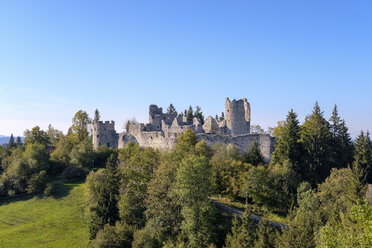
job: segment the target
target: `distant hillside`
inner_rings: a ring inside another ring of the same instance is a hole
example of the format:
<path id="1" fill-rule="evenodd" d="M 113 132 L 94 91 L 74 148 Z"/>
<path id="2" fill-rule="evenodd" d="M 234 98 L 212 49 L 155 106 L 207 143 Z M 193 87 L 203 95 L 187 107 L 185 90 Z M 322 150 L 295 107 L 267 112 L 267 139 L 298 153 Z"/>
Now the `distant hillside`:
<path id="1" fill-rule="evenodd" d="M 10 136 L 8 136 L 0 135 L 0 145 L 3 145 L 8 143 L 10 138 Z M 24 139 L 24 138 L 25 137 L 21 137 L 22 143 Z M 15 142 L 17 137 L 13 137 L 15 138 Z"/>

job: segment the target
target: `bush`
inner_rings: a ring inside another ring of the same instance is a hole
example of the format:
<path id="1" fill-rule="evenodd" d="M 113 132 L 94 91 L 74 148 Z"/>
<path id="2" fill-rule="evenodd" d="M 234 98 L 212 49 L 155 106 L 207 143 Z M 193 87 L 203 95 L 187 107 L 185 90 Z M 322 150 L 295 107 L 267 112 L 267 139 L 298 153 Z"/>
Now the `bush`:
<path id="1" fill-rule="evenodd" d="M 70 166 L 66 168 L 62 174 L 62 177 L 65 179 L 81 178 L 85 178 L 89 172 L 89 170 L 84 168 L 74 166 Z"/>
<path id="2" fill-rule="evenodd" d="M 44 190 L 46 186 L 47 178 L 46 172 L 43 170 L 38 173 L 31 176 L 27 183 L 28 183 L 26 190 L 29 193 L 40 192 Z"/>
<path id="3" fill-rule="evenodd" d="M 108 224 L 105 225 L 103 229 L 102 229 L 97 233 L 96 238 L 92 241 L 92 245 L 94 248 L 98 248 L 127 247 L 131 247 L 131 244 L 133 240 L 133 234 L 134 230 L 132 226 L 127 225 L 124 223 L 117 222 L 115 226 L 111 226 Z"/>

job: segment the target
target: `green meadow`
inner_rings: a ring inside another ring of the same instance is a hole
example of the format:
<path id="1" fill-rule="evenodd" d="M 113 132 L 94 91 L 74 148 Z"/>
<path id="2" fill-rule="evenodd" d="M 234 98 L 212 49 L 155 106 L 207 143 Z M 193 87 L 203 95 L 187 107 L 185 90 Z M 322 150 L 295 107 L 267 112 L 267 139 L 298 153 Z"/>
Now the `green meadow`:
<path id="1" fill-rule="evenodd" d="M 88 226 L 84 219 L 83 204 L 82 200 L 83 198 L 84 185 L 80 181 L 75 183 L 63 183 L 55 184 L 55 193 L 51 197 L 35 196 L 28 196 L 16 197 L 0 201 L 0 247 L 87 247 L 89 244 L 89 237 Z"/>

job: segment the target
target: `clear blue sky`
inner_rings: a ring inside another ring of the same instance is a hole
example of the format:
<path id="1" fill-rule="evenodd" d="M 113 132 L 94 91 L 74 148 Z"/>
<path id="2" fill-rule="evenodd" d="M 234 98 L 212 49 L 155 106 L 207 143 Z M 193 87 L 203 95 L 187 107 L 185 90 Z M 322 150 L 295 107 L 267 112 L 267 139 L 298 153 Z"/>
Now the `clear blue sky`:
<path id="1" fill-rule="evenodd" d="M 157 104 L 165 108 L 172 102 L 179 111 L 191 105 L 201 105 L 205 115 L 214 115 L 223 111 L 225 97 L 236 98 L 247 98 L 252 107 L 252 122 L 266 128 L 285 118 L 287 112 L 292 108 L 298 113 L 301 121 L 310 113 L 317 99 L 328 118 L 335 103 L 339 106 L 340 115 L 345 119 L 354 137 L 362 130 L 372 129 L 372 1 L 275 1 L 158 1 L 37 1 L 0 0 L 0 134 L 7 135 L 11 133 L 21 135 L 25 129 L 38 125 L 45 129 L 49 123 L 59 129 L 66 131 L 75 112 L 82 109 L 93 115 L 94 109 L 99 108 L 103 120 L 115 120 L 120 132 L 126 119 L 135 117 L 140 121 L 147 121 L 148 104 Z"/>

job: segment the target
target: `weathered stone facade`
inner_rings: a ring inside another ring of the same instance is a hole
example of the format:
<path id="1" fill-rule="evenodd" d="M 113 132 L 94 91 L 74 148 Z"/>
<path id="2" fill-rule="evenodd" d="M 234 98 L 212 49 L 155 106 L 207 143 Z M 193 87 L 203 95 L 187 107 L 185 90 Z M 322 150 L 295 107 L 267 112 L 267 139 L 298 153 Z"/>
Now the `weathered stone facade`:
<path id="1" fill-rule="evenodd" d="M 267 134 L 250 134 L 250 106 L 246 99 L 235 100 L 231 101 L 227 98 L 225 104 L 225 120 L 219 122 L 214 118 L 208 115 L 203 126 L 201 122 L 197 117 L 192 120 L 188 120 L 186 116 L 178 115 L 175 113 L 169 114 L 163 113 L 162 109 L 155 105 L 150 105 L 149 110 L 149 124 L 133 122 L 129 122 L 126 128 L 126 132 L 117 134 L 114 128 L 114 122 L 103 122 L 101 121 L 93 123 L 93 142 L 95 150 L 102 145 L 121 148 L 125 146 L 129 141 L 136 143 L 143 147 L 152 147 L 164 150 L 173 148 L 177 141 L 177 137 L 183 133 L 188 128 L 192 128 L 200 140 L 205 140 L 211 146 L 218 143 L 227 144 L 233 143 L 242 152 L 246 152 L 255 140 L 259 143 L 261 152 L 266 162 L 270 161 L 271 155 L 274 148 L 275 138 Z"/>

